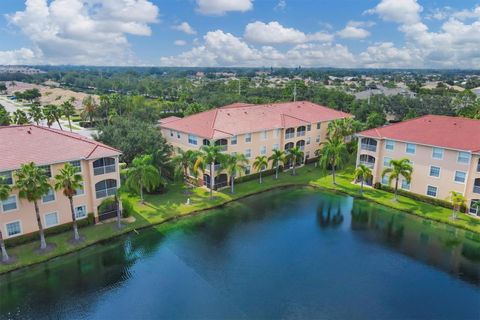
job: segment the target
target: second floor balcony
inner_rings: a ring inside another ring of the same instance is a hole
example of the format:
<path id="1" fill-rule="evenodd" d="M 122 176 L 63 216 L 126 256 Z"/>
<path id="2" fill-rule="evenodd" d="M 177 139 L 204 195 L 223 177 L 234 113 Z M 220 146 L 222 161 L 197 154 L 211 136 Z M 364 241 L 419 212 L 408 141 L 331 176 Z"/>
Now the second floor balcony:
<path id="1" fill-rule="evenodd" d="M 364 150 L 374 152 L 376 152 L 377 148 L 377 141 L 373 139 L 369 138 L 362 138 L 361 141 L 361 149 Z"/>
<path id="2" fill-rule="evenodd" d="M 478 179 L 475 179 L 473 189 L 473 193 L 480 194 L 480 178 L 476 178 Z"/>
<path id="3" fill-rule="evenodd" d="M 95 176 L 114 172 L 116 171 L 116 166 L 115 159 L 113 158 L 107 157 L 109 158 L 104 158 L 98 159 L 93 162 L 93 171 Z"/>

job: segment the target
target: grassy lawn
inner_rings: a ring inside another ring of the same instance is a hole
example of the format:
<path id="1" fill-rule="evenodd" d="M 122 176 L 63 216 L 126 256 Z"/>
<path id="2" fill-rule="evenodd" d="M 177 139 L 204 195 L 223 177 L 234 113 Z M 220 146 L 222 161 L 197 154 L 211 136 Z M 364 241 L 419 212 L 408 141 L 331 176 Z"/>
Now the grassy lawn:
<path id="1" fill-rule="evenodd" d="M 16 264 L 8 265 L 0 265 L 0 273 L 47 260 L 54 257 L 78 250 L 87 246 L 149 225 L 162 223 L 179 217 L 205 210 L 230 202 L 240 198 L 278 187 L 297 185 L 305 185 L 339 191 L 355 196 L 359 196 L 359 186 L 352 184 L 352 169 L 344 170 L 337 175 L 337 185 L 333 184 L 331 175 L 322 175 L 321 171 L 311 165 L 298 169 L 297 176 L 291 176 L 289 172 L 280 174 L 279 179 L 275 181 L 274 176 L 264 177 L 263 183 L 259 184 L 258 180 L 250 181 L 235 185 L 235 194 L 230 194 L 230 188 L 214 193 L 214 198 L 210 200 L 208 190 L 204 188 L 189 189 L 180 184 L 172 184 L 166 193 L 162 194 L 145 195 L 145 204 L 141 204 L 137 195 L 122 194 L 122 199 L 130 202 L 134 209 L 134 222 L 127 223 L 125 228 L 117 231 L 115 222 L 82 228 L 79 233 L 87 239 L 79 245 L 72 245 L 67 241 L 72 237 L 71 232 L 47 237 L 47 242 L 57 245 L 54 250 L 46 254 L 38 255 L 33 251 L 39 247 L 37 242 L 18 246 L 9 250 L 10 254 L 16 256 L 18 260 Z M 398 201 L 393 201 L 393 195 L 385 191 L 368 188 L 365 188 L 364 198 L 389 207 L 404 211 L 426 218 L 456 226 L 473 232 L 480 233 L 480 220 L 461 213 L 456 221 L 451 219 L 451 210 L 414 200 L 400 195 Z M 190 205 L 185 204 L 190 197 Z"/>

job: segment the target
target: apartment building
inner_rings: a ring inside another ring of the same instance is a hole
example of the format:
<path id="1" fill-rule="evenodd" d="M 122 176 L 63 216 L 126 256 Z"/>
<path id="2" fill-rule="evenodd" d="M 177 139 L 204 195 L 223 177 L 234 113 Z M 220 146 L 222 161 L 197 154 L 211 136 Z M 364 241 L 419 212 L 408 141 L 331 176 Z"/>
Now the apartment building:
<path id="1" fill-rule="evenodd" d="M 102 220 L 116 216 L 116 212 L 108 211 L 99 212 L 99 206 L 104 199 L 115 194 L 120 185 L 119 166 L 118 168 L 120 151 L 76 134 L 34 125 L 0 127 L 0 174 L 8 184 L 15 186 L 15 170 L 19 169 L 22 164 L 32 162 L 44 169 L 51 182 L 52 188 L 39 202 L 39 207 L 42 221 L 45 229 L 72 221 L 69 202 L 62 192 L 53 190 L 54 182 L 53 178 L 66 163 L 70 163 L 79 169 L 83 177 L 83 188 L 77 190 L 77 194 L 74 198 L 74 208 L 77 219 L 85 219 L 89 213 L 93 213 L 97 221 Z M 5 238 L 9 238 L 38 231 L 33 203 L 19 197 L 18 191 L 14 187 L 8 199 L 0 203 L 0 224 Z"/>
<path id="2" fill-rule="evenodd" d="M 389 166 L 390 160 L 395 159 L 408 158 L 414 167 L 413 175 L 410 183 L 401 179 L 399 186 L 404 190 L 444 200 L 448 198 L 450 191 L 460 192 L 466 197 L 469 214 L 480 216 L 480 211 L 472 204 L 480 199 L 480 120 L 444 116 L 428 115 L 422 117 L 382 127 L 364 131 L 357 134 L 359 138 L 357 164 L 363 163 L 372 169 L 373 177 L 369 184 L 378 182 L 388 184 L 388 177 L 382 178 L 382 171 Z"/>
<path id="3" fill-rule="evenodd" d="M 171 117 L 160 120 L 159 125 L 161 132 L 170 144 L 177 148 L 198 150 L 203 145 L 213 144 L 221 147 L 223 151 L 230 154 L 243 153 L 252 163 L 257 156 L 262 155 L 269 157 L 274 149 L 287 151 L 295 146 L 297 146 L 304 151 L 305 160 L 313 157 L 321 142 L 325 141 L 327 133 L 327 126 L 330 121 L 352 116 L 349 114 L 322 106 L 306 101 L 293 102 L 257 105 L 238 103 L 210 110 L 183 118 Z M 216 187 L 221 187 L 227 184 L 229 179 L 226 173 L 221 173 L 215 176 Z M 203 178 L 203 182 L 208 185 L 211 173 L 207 172 Z M 252 166 L 248 166 L 244 174 L 250 174 L 256 172 Z M 215 166 L 217 172 L 219 167 Z"/>

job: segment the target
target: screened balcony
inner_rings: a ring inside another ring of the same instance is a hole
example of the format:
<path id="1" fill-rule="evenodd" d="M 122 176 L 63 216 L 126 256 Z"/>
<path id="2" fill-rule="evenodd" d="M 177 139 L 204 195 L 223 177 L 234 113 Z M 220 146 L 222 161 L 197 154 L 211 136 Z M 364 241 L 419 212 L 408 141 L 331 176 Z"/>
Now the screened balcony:
<path id="1" fill-rule="evenodd" d="M 285 135 L 285 139 L 290 139 L 295 137 L 295 128 L 289 128 L 287 129 L 286 130 Z"/>
<path id="2" fill-rule="evenodd" d="M 360 164 L 362 164 L 372 169 L 374 169 L 373 168 L 375 164 L 375 157 L 368 155 L 363 154 L 361 155 L 360 156 Z"/>
<path id="3" fill-rule="evenodd" d="M 376 152 L 377 148 L 377 142 L 375 139 L 367 138 L 362 138 L 361 143 L 361 149 L 364 150 L 369 151 Z"/>

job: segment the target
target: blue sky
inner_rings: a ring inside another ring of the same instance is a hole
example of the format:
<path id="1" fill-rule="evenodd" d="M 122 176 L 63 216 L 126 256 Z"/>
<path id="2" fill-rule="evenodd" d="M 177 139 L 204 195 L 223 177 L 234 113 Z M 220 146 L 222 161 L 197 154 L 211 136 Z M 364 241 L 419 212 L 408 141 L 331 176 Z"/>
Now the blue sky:
<path id="1" fill-rule="evenodd" d="M 477 1 L 467 0 L 455 1 L 431 0 L 257 0 L 134 0 L 1 0 L 0 15 L 0 64 L 80 64 L 103 65 L 164 65 L 187 66 L 298 66 L 361 67 L 397 67 L 480 68 L 480 6 Z"/>

